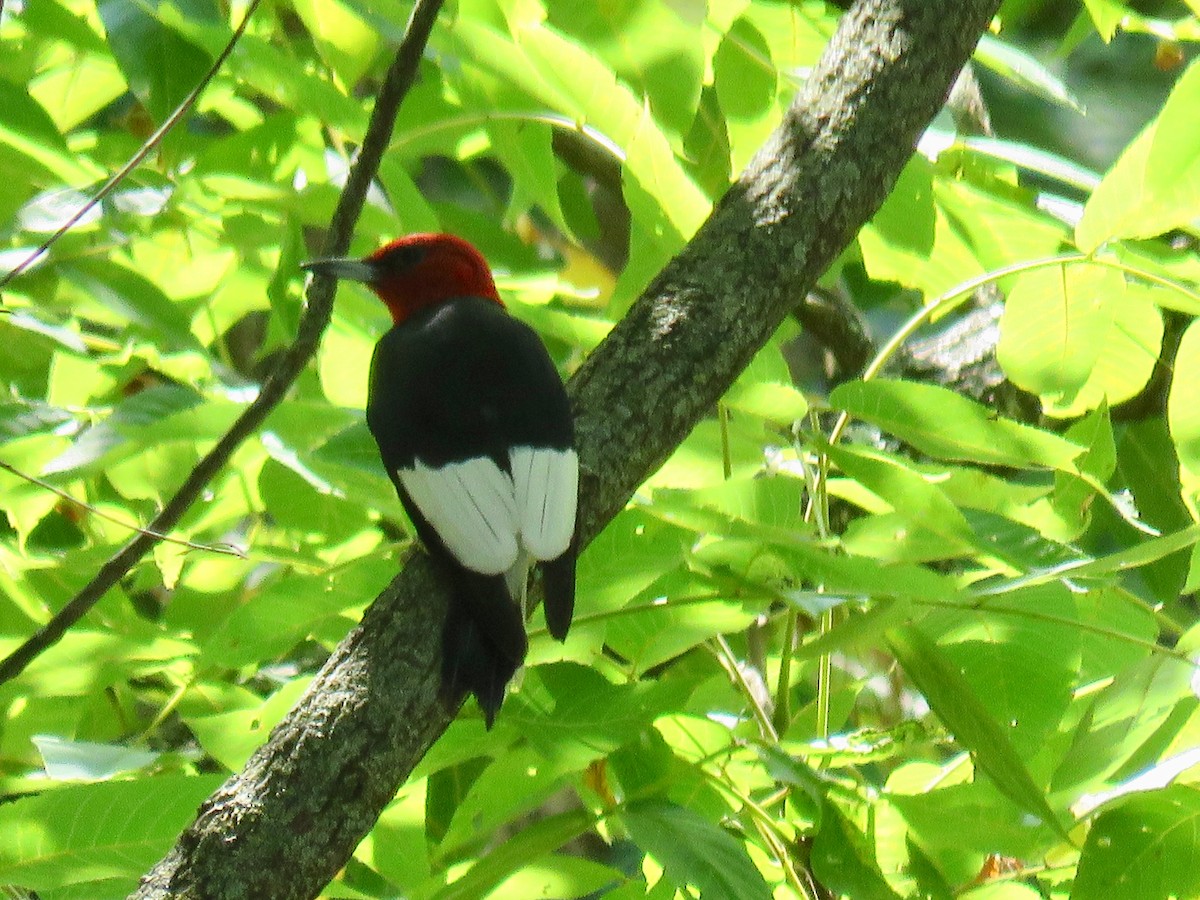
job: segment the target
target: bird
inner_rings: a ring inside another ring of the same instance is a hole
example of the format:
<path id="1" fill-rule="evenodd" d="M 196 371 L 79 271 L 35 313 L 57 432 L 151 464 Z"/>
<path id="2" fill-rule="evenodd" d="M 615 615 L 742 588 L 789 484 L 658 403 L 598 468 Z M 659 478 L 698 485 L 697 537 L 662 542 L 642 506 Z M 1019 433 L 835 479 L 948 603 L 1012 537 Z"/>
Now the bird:
<path id="1" fill-rule="evenodd" d="M 535 330 L 506 311 L 485 258 L 469 241 L 447 233 L 417 233 L 392 240 L 364 258 L 321 258 L 301 265 L 313 274 L 365 283 L 389 309 L 393 324 L 373 349 L 365 416 L 387 473 L 426 550 L 450 585 L 449 602 L 441 639 L 441 691 L 452 704 L 474 694 L 490 731 L 511 679 L 526 656 L 525 599 L 531 567 L 541 570 L 547 631 L 564 642 L 571 624 L 575 600 L 579 466 L 570 401 L 554 362 Z"/>

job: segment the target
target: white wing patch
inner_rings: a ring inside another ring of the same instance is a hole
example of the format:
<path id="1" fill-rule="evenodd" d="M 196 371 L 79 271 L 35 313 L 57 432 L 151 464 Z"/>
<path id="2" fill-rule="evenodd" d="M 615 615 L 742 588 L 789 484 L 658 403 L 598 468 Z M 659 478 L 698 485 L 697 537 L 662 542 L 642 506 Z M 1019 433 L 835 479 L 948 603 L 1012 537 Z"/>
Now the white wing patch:
<path id="1" fill-rule="evenodd" d="M 513 475 L 516 514 L 521 543 L 536 560 L 553 560 L 567 550 L 574 534 L 578 492 L 578 457 L 573 449 L 560 450 L 530 447 L 515 447 L 510 452 L 510 464 Z"/>
<path id="2" fill-rule="evenodd" d="M 433 469 L 417 459 L 412 469 L 399 469 L 397 474 L 401 484 L 450 552 L 462 565 L 478 573 L 493 575 L 507 572 L 517 560 L 519 549 L 516 505 L 512 479 L 489 458 L 479 457 Z"/>
<path id="3" fill-rule="evenodd" d="M 399 469 L 397 475 L 406 492 L 458 562 L 471 570 L 488 575 L 507 574 L 511 596 L 518 600 L 524 595 L 524 582 L 531 560 L 545 561 L 557 558 L 568 549 L 574 533 L 578 490 L 578 461 L 575 451 L 518 446 L 510 451 L 511 476 L 500 469 L 490 458 L 481 457 L 433 468 L 417 460 L 412 469 Z"/>

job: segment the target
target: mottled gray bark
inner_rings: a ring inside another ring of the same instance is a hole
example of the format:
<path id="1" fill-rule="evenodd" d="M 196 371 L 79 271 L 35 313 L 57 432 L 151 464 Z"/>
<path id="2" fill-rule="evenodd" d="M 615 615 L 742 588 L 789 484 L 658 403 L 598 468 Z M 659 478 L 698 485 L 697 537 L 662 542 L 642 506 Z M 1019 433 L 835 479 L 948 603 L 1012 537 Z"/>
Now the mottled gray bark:
<path id="1" fill-rule="evenodd" d="M 923 130 L 932 118 L 1001 0 L 869 0 L 853 6 L 787 117 L 684 251 L 663 271 L 571 381 L 582 467 L 581 536 L 586 544 L 622 508 L 639 484 L 661 464 L 718 399 L 885 198 Z M 144 881 L 137 897 L 296 898 L 314 896 L 344 863 L 393 794 L 455 714 L 437 700 L 437 645 L 445 597 L 424 558 L 416 553 L 320 671 L 308 692 L 246 765 L 204 804 L 197 819 Z"/>

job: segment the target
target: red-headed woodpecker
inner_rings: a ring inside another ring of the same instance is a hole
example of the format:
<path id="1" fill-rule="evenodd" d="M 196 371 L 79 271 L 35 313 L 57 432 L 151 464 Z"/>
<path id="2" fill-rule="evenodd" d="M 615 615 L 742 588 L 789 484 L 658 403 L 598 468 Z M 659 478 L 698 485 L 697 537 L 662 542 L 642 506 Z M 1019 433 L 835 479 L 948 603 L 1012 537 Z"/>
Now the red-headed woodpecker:
<path id="1" fill-rule="evenodd" d="M 573 613 L 578 469 L 568 397 L 551 358 L 533 329 L 506 313 L 484 257 L 468 242 L 447 234 L 413 234 L 391 242 L 363 259 L 324 259 L 303 266 L 318 274 L 366 283 L 389 308 L 395 325 L 378 342 L 372 358 L 366 417 L 387 472 L 430 555 L 450 577 L 452 600 L 442 632 L 442 686 L 451 702 L 474 692 L 490 729 L 509 681 L 526 656 L 524 602 L 529 569 L 536 562 L 542 571 L 546 621 L 551 635 L 565 640 Z"/>

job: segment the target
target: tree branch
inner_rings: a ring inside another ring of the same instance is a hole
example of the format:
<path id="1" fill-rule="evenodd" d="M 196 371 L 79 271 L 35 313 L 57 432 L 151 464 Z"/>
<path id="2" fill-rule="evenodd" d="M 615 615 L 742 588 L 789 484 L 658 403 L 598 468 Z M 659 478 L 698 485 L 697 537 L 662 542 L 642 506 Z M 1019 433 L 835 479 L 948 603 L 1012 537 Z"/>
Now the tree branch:
<path id="1" fill-rule="evenodd" d="M 671 454 L 882 202 L 1001 0 L 868 0 L 847 13 L 826 52 L 783 122 L 685 250 L 662 272 L 571 381 L 581 464 L 580 536 L 586 544 L 625 504 L 640 483 Z M 145 878 L 136 897 L 297 898 L 314 896 L 343 865 L 400 785 L 455 714 L 438 700 L 438 634 L 447 599 L 424 556 L 413 553 L 403 570 L 367 611 L 362 622 L 335 650 L 302 699 L 245 766 L 207 800 L 173 849 Z"/>
<path id="2" fill-rule="evenodd" d="M 331 278 L 316 279 L 308 291 L 307 303 L 292 344 L 283 352 L 255 398 L 206 456 L 198 463 L 181 486 L 145 529 L 102 565 L 90 582 L 41 628 L 0 663 L 0 685 L 19 675 L 37 656 L 55 643 L 105 595 L 159 540 L 173 528 L 246 438 L 252 435 L 283 398 L 314 353 L 331 316 L 335 284 Z M 398 108 L 416 78 L 417 68 L 443 0 L 418 0 L 401 44 L 376 101 L 364 140 L 333 215 L 322 256 L 345 255 L 369 186 L 378 171 L 380 160 L 390 141 Z"/>

